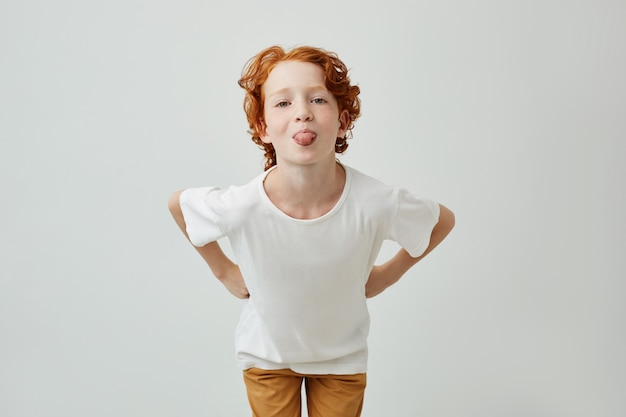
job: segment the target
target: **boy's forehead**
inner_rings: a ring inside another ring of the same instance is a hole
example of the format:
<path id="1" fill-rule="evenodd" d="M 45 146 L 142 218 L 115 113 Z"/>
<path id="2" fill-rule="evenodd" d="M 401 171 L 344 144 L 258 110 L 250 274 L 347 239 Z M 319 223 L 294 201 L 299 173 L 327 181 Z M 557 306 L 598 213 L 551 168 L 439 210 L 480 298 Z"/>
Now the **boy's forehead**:
<path id="1" fill-rule="evenodd" d="M 307 62 L 293 61 L 285 61 L 276 65 L 270 72 L 264 86 L 266 93 L 272 93 L 295 87 L 305 87 L 308 89 L 326 89 L 324 75 L 322 68 L 318 65 Z"/>

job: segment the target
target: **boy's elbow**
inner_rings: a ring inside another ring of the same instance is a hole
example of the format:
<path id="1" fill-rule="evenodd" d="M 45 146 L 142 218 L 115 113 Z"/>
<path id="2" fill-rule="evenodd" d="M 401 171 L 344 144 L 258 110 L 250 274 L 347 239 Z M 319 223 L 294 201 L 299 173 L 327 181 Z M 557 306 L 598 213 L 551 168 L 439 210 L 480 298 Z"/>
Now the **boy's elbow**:
<path id="1" fill-rule="evenodd" d="M 168 208 L 170 212 L 174 215 L 181 212 L 180 203 L 180 194 L 182 193 L 182 189 L 178 191 L 174 192 L 170 197 L 168 201 Z"/>
<path id="2" fill-rule="evenodd" d="M 441 229 L 446 231 L 446 235 L 454 228 L 455 224 L 455 216 L 453 212 L 445 206 L 440 204 L 440 213 L 438 225 Z"/>

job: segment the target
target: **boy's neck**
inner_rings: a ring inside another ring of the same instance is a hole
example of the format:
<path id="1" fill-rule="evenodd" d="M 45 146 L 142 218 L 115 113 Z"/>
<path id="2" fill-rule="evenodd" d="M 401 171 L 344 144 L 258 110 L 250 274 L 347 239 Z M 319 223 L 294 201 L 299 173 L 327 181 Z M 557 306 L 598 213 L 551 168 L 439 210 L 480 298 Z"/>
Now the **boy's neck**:
<path id="1" fill-rule="evenodd" d="M 300 219 L 311 219 L 319 217 L 330 211 L 337 203 L 343 192 L 346 175 L 343 167 L 334 160 L 331 165 L 292 166 L 288 164 L 279 165 L 267 175 L 264 184 L 266 194 L 275 205 L 289 216 Z"/>

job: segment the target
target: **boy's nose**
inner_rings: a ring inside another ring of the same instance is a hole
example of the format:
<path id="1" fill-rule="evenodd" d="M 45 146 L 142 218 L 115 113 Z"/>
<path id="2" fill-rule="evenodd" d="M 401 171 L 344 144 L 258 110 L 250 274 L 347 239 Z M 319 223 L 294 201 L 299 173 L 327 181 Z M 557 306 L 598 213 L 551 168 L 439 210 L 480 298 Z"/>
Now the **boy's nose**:
<path id="1" fill-rule="evenodd" d="M 296 116 L 296 120 L 299 121 L 306 121 L 311 120 L 313 116 L 308 105 L 304 104 L 301 104 L 297 109 L 295 114 Z"/>

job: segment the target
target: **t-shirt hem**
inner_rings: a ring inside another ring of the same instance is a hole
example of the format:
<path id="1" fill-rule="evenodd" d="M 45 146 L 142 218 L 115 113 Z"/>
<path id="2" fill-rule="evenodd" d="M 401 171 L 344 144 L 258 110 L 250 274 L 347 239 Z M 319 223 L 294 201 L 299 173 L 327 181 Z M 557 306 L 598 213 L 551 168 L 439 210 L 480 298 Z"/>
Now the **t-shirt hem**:
<path id="1" fill-rule="evenodd" d="M 297 373 L 312 375 L 349 375 L 365 373 L 367 372 L 367 364 L 336 364 L 330 365 L 308 364 L 277 364 L 266 362 L 258 362 L 253 364 L 248 362 L 239 362 L 238 367 L 242 370 L 246 370 L 252 368 L 257 368 L 267 370 L 289 369 Z"/>

